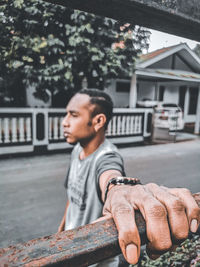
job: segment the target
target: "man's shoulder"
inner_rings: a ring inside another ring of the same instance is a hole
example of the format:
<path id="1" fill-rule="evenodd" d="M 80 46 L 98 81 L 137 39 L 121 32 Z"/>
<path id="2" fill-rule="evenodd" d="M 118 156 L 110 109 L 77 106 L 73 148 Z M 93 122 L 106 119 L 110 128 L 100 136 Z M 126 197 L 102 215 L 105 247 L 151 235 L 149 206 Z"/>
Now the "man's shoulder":
<path id="1" fill-rule="evenodd" d="M 101 145 L 97 151 L 96 156 L 94 156 L 98 159 L 102 157 L 103 156 L 110 154 L 120 154 L 116 146 L 107 139 L 105 139 L 104 143 Z"/>
<path id="2" fill-rule="evenodd" d="M 116 152 L 119 152 L 118 149 L 109 139 L 105 139 L 104 144 L 103 143 L 105 150 L 107 147 L 108 150 Z"/>

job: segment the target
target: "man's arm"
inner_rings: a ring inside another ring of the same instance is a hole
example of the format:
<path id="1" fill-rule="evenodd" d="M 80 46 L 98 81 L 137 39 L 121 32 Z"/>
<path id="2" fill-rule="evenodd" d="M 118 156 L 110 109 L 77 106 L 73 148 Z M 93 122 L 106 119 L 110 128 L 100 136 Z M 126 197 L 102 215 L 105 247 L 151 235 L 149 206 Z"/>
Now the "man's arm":
<path id="1" fill-rule="evenodd" d="M 137 185 L 133 186 L 127 185 L 114 185 L 110 186 L 104 207 L 103 214 L 105 218 L 112 217 L 115 223 L 119 233 L 118 237 L 120 246 L 124 256 L 129 263 L 134 264 L 138 261 L 140 254 L 140 239 L 137 227 L 135 221 L 134 211 L 139 210 L 142 214 L 146 222 L 147 237 L 149 241 L 147 248 L 148 254 L 154 258 L 168 250 L 172 247 L 172 241 L 176 244 L 187 238 L 189 230 L 196 233 L 200 220 L 200 210 L 188 189 L 161 187 L 152 183 L 146 185 Z M 107 183 L 111 179 L 117 176 L 121 176 L 120 172 L 113 170 L 109 170 L 101 174 L 99 182 L 102 194 L 103 202 Z"/>
<path id="2" fill-rule="evenodd" d="M 64 231 L 65 227 L 65 223 L 67 211 L 69 204 L 69 199 L 66 204 L 66 206 L 65 210 L 64 215 L 60 224 L 58 228 L 58 233 Z"/>
<path id="3" fill-rule="evenodd" d="M 100 177 L 99 180 L 99 184 L 101 191 L 101 197 L 103 202 L 106 200 L 104 200 L 106 188 L 109 181 L 110 180 L 113 178 L 120 176 L 122 176 L 121 172 L 117 170 L 108 170 L 104 172 L 103 172 Z M 111 189 L 112 185 L 110 185 L 109 189 Z"/>

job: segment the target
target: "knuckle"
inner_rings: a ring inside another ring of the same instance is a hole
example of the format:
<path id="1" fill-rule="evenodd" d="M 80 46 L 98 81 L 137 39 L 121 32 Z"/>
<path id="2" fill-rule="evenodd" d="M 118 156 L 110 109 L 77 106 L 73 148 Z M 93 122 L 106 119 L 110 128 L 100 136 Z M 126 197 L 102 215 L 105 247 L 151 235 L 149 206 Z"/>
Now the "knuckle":
<path id="1" fill-rule="evenodd" d="M 149 205 L 148 210 L 148 215 L 152 217 L 159 218 L 165 217 L 167 216 L 167 212 L 165 208 L 162 204 L 155 204 L 153 205 Z"/>
<path id="2" fill-rule="evenodd" d="M 145 187 L 153 189 L 158 187 L 159 186 L 154 183 L 149 183 L 145 185 L 147 186 Z"/>
<path id="3" fill-rule="evenodd" d="M 116 216 L 119 215 L 123 214 L 127 213 L 125 214 L 129 213 L 132 213 L 132 210 L 130 206 L 125 204 L 119 203 L 121 204 L 116 204 L 118 203 L 114 204 L 113 203 L 112 210 L 112 214 L 113 212 Z"/>
<path id="4" fill-rule="evenodd" d="M 178 211 L 184 211 L 185 209 L 183 202 L 179 199 L 174 197 L 173 198 L 169 198 L 167 201 L 167 206 L 168 206 L 172 209 Z"/>
<path id="5" fill-rule="evenodd" d="M 157 249 L 161 251 L 166 251 L 170 249 L 172 245 L 172 244 L 171 240 L 166 241 L 166 240 L 163 242 L 159 242 L 158 246 L 157 244 Z"/>
<path id="6" fill-rule="evenodd" d="M 198 219 L 200 222 L 200 209 L 197 205 L 197 207 L 194 207 L 192 211 L 192 213 L 193 217 Z"/>
<path id="7" fill-rule="evenodd" d="M 199 216 L 199 220 L 200 218 L 200 208 L 199 207 L 195 207 L 197 208 L 194 208 L 194 210 Z"/>
<path id="8" fill-rule="evenodd" d="M 189 189 L 185 188 L 181 188 L 179 189 L 183 194 L 190 195 L 191 195 L 191 193 Z"/>
<path id="9" fill-rule="evenodd" d="M 153 242 L 148 244 L 148 248 L 149 252 L 158 254 L 162 255 L 161 254 L 167 251 L 171 248 L 172 244 L 172 242 L 170 238 L 166 239 L 158 239 Z"/>
<path id="10" fill-rule="evenodd" d="M 136 231 L 133 230 L 135 229 L 126 228 L 124 228 L 120 230 L 119 233 L 118 238 L 120 242 L 130 243 L 128 242 L 131 241 L 132 238 L 136 236 Z"/>
<path id="11" fill-rule="evenodd" d="M 187 229 L 184 231 L 177 232 L 175 236 L 176 240 L 185 240 L 188 236 L 188 229 Z"/>

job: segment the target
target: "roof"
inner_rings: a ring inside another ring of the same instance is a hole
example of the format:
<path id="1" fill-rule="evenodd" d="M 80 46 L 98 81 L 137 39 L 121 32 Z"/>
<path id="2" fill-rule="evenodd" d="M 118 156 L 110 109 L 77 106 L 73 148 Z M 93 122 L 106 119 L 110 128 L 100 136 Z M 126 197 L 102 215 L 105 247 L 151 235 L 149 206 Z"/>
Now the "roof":
<path id="1" fill-rule="evenodd" d="M 177 46 L 178 45 L 172 45 L 174 46 L 166 47 L 162 48 L 151 52 L 146 54 L 142 54 L 139 59 L 139 62 L 143 62 L 153 58 L 173 48 Z"/>
<path id="2" fill-rule="evenodd" d="M 150 66 L 174 54 L 178 55 L 185 62 L 190 66 L 191 66 L 191 70 L 194 72 L 200 73 L 200 58 L 194 53 L 186 43 L 181 43 L 176 45 L 163 48 L 157 50 L 146 54 L 141 55 L 139 59 L 136 64 L 136 69 L 143 68 L 153 68 Z"/>
<path id="3" fill-rule="evenodd" d="M 141 77 L 144 77 L 166 79 L 178 80 L 196 82 L 200 83 L 200 74 L 186 71 L 180 70 L 162 69 L 151 69 L 147 68 L 143 69 L 138 69 L 135 73 Z"/>

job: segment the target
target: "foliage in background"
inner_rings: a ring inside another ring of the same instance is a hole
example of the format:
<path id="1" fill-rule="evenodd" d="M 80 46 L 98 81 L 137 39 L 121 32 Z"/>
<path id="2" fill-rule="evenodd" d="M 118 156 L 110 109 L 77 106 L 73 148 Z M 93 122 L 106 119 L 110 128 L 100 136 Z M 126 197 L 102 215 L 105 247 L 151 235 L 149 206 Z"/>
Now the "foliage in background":
<path id="1" fill-rule="evenodd" d="M 142 257 L 141 257 L 139 262 L 135 265 L 130 265 L 133 267 L 176 267 L 174 266 L 181 267 L 190 267 L 188 266 L 195 267 L 200 267 L 200 237 L 197 235 L 193 235 L 192 239 L 187 239 L 181 246 L 177 248 L 175 252 L 168 252 L 166 253 L 156 260 L 150 260 L 145 251 Z"/>
<path id="2" fill-rule="evenodd" d="M 48 100 L 47 88 L 51 95 L 68 90 L 68 95 L 72 90 L 81 88 L 82 81 L 86 79 L 89 87 L 103 88 L 107 79 L 114 78 L 120 76 L 129 76 L 133 70 L 135 58 L 144 48 L 148 48 L 148 41 L 150 33 L 143 28 L 122 22 L 120 23 L 111 19 L 99 17 L 94 15 L 79 11 L 72 10 L 59 6 L 37 0 L 3 0 L 0 5 L 0 92 L 3 90 L 14 97 L 16 105 L 25 104 L 23 99 L 25 90 L 30 85 L 36 87 L 36 96 L 44 100 Z"/>
<path id="3" fill-rule="evenodd" d="M 177 0 L 154 0 L 152 1 L 160 5 L 161 6 L 163 6 L 169 8 L 176 9 L 177 5 Z"/>

